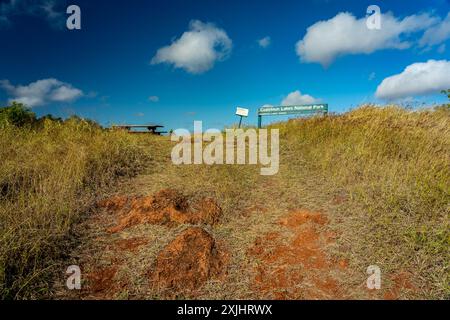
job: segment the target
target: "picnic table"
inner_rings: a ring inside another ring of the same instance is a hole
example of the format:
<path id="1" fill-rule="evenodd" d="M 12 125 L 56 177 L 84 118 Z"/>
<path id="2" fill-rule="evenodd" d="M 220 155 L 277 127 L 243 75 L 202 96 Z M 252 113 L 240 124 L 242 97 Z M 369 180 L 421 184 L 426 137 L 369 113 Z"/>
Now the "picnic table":
<path id="1" fill-rule="evenodd" d="M 146 125 L 131 125 L 125 124 L 127 125 L 113 125 L 112 128 L 115 129 L 119 129 L 126 130 L 130 133 L 148 133 L 158 135 L 160 135 L 164 133 L 168 133 L 165 131 L 158 131 L 158 129 L 165 127 L 161 125 L 150 124 Z M 132 129 L 147 129 L 147 131 L 132 131 Z"/>

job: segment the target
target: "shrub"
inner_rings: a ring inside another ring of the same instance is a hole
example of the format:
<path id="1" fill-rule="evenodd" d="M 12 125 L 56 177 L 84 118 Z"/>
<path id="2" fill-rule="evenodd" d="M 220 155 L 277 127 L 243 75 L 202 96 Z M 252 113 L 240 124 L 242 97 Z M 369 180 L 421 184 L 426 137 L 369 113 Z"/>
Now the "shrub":
<path id="1" fill-rule="evenodd" d="M 36 116 L 30 109 L 26 108 L 23 104 L 14 102 L 9 106 L 0 108 L 0 127 L 3 127 L 7 125 L 23 126 L 27 125 L 31 125 L 36 122 Z"/>
<path id="2" fill-rule="evenodd" d="M 4 121 L 0 131 L 0 295 L 3 299 L 23 298 L 33 298 L 43 295 L 49 290 L 52 274 L 57 263 L 70 244 L 68 236 L 73 226 L 90 207 L 99 193 L 114 182 L 118 177 L 135 175 L 142 167 L 147 154 L 138 145 L 137 137 L 118 131 L 107 131 L 85 120 L 74 118 L 64 121 L 55 121 L 49 118 L 43 119 L 38 129 L 25 125 L 34 121 L 34 115 L 19 105 L 14 104 L 2 111 Z"/>

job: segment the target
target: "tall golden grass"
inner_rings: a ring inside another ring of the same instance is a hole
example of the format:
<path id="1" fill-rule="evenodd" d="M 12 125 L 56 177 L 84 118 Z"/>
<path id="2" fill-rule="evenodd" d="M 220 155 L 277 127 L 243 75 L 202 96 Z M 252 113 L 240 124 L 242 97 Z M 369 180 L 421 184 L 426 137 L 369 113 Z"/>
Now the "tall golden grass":
<path id="1" fill-rule="evenodd" d="M 145 163 L 145 151 L 140 148 L 136 137 L 123 132 L 107 131 L 81 119 L 72 119 L 64 122 L 46 120 L 40 129 L 4 125 L 0 130 L 0 296 L 4 299 L 33 298 L 45 295 L 49 288 L 50 278 L 58 261 L 67 252 L 68 237 L 74 224 L 90 207 L 98 194 L 120 176 L 130 176 L 136 174 Z"/>
<path id="2" fill-rule="evenodd" d="M 386 276 L 401 272 L 411 273 L 417 286 L 415 297 L 450 298 L 450 225 L 450 110 L 446 107 L 430 110 L 411 111 L 395 106 L 380 107 L 365 106 L 344 114 L 293 120 L 272 125 L 280 130 L 280 170 L 274 181 L 277 197 L 271 201 L 282 207 L 299 206 L 327 209 L 326 199 L 338 193 L 346 200 L 337 208 L 328 208 L 339 236 L 337 253 L 347 256 L 353 270 L 364 270 L 370 265 L 380 265 L 384 281 L 390 281 Z M 36 298 L 47 292 L 54 267 L 66 252 L 71 228 L 91 206 L 97 194 L 110 185 L 117 177 L 134 175 L 145 164 L 150 163 L 136 136 L 120 132 L 105 131 L 82 121 L 71 120 L 64 123 L 46 121 L 42 130 L 37 130 L 8 126 L 0 130 L 0 288 L 2 298 Z M 241 225 L 243 219 L 234 213 L 250 204 L 268 202 L 265 177 L 260 177 L 258 169 L 247 166 L 176 166 L 164 164 L 170 153 L 171 143 L 162 140 L 154 145 L 147 140 L 147 148 L 153 147 L 152 171 L 158 176 L 149 188 L 185 187 L 189 190 L 215 190 L 225 212 L 223 232 L 228 233 L 228 222 L 238 234 L 263 233 L 274 225 L 262 215 L 252 215 L 255 225 L 251 228 Z M 230 247 L 247 248 L 227 237 Z M 362 272 L 361 284 L 366 280 Z M 243 264 L 247 257 L 242 253 Z"/>
<path id="3" fill-rule="evenodd" d="M 450 109 L 444 106 L 436 109 L 412 111 L 394 106 L 381 107 L 365 106 L 342 115 L 291 121 L 274 125 L 280 129 L 281 162 L 284 167 L 279 171 L 292 189 L 300 187 L 305 175 L 316 176 L 319 184 L 325 183 L 324 190 L 333 190 L 349 196 L 350 207 L 343 206 L 340 228 L 341 243 L 353 261 L 357 261 L 360 271 L 370 265 L 379 265 L 385 273 L 408 272 L 416 279 L 421 279 L 422 288 L 415 288 L 420 292 L 428 292 L 433 297 L 450 297 L 450 218 Z"/>

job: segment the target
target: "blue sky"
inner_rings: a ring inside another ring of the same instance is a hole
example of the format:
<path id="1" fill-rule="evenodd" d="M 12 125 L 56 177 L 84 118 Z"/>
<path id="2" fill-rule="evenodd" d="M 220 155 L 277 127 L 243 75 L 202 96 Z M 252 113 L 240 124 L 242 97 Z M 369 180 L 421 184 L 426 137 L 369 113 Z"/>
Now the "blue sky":
<path id="1" fill-rule="evenodd" d="M 383 103 L 393 101 L 433 104 L 444 101 L 444 97 L 435 93 L 450 84 L 450 4 L 448 0 L 384 1 L 335 1 L 331 0 L 291 1 L 207 1 L 154 1 L 130 0 L 126 2 L 101 0 L 91 1 L 56 1 L 0 0 L 0 104 L 4 105 L 13 100 L 29 102 L 38 116 L 49 113 L 65 117 L 73 113 L 94 119 L 104 125 L 116 123 L 163 123 L 167 129 L 191 128 L 194 120 L 203 120 L 205 127 L 220 128 L 238 121 L 234 113 L 237 106 L 249 108 L 251 113 L 246 123 L 257 124 L 256 109 L 261 106 L 316 101 L 328 103 L 331 112 L 342 112 L 365 102 Z M 364 29 L 367 6 L 377 4 L 382 12 L 381 30 Z M 77 4 L 81 10 L 81 30 L 68 30 L 65 25 L 68 16 L 65 12 L 68 4 Z"/>

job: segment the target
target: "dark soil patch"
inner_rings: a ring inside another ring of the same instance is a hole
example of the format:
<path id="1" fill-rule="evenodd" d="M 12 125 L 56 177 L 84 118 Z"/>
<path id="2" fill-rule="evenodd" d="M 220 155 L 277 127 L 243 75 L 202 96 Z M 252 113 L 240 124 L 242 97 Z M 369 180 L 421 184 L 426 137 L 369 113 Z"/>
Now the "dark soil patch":
<path id="1" fill-rule="evenodd" d="M 118 265 L 108 267 L 100 268 L 94 272 L 92 272 L 87 275 L 88 283 L 88 292 L 93 294 L 104 293 L 110 293 L 115 290 L 115 281 L 114 279 L 118 270 Z"/>

